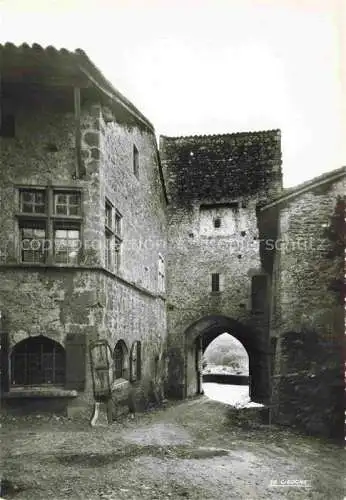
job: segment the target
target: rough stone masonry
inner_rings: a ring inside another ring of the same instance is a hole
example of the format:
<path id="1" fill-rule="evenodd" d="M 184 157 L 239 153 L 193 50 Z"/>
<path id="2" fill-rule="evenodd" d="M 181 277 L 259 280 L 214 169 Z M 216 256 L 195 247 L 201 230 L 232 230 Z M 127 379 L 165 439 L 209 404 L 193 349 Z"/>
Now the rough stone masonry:
<path id="1" fill-rule="evenodd" d="M 240 340 L 249 354 L 250 390 L 252 399 L 269 405 L 274 421 L 299 426 L 309 433 L 343 436 L 343 368 L 340 349 L 343 344 L 343 256 L 345 169 L 339 169 L 288 191 L 282 187 L 281 135 L 279 130 L 178 138 L 161 137 L 158 149 L 153 126 L 133 104 L 112 87 L 83 51 L 56 50 L 52 47 L 0 45 L 1 97 L 0 151 L 0 305 L 2 410 L 6 411 L 59 411 L 73 415 L 88 409 L 94 399 L 88 347 L 94 339 L 107 339 L 112 352 L 112 413 L 114 418 L 125 411 L 134 411 L 166 396 L 182 398 L 201 392 L 199 359 L 206 346 L 221 333 L 227 332 Z"/>

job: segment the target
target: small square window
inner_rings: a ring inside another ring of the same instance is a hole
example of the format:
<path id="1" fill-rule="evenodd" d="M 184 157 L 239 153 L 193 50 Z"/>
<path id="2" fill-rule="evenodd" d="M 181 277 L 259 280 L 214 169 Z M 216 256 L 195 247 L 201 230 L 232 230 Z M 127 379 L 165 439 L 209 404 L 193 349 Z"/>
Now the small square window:
<path id="1" fill-rule="evenodd" d="M 76 216 L 80 215 L 81 209 L 80 211 L 81 200 L 80 193 L 76 192 L 62 193 L 64 192 L 54 192 L 54 211 L 55 215 L 68 216 Z"/>
<path id="2" fill-rule="evenodd" d="M 21 212 L 25 213 L 36 214 L 42 214 L 46 212 L 45 192 L 42 190 L 35 190 L 31 191 L 27 190 L 22 190 L 20 193 L 20 208 Z"/>
<path id="3" fill-rule="evenodd" d="M 221 226 L 221 217 L 216 217 L 213 222 L 214 224 L 214 228 L 220 228 Z"/>

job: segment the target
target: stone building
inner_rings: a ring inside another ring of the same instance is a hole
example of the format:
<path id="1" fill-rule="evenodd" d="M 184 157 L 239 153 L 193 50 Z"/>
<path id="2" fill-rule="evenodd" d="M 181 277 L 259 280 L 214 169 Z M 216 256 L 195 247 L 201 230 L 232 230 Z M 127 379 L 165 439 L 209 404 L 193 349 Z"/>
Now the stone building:
<path id="1" fill-rule="evenodd" d="M 263 226 L 269 220 L 277 220 L 277 234 L 273 251 L 274 260 L 272 279 L 270 326 L 271 342 L 276 349 L 273 365 L 273 392 L 271 401 L 274 420 L 283 424 L 294 424 L 313 434 L 325 434 L 344 439 L 344 397 L 345 329 L 344 302 L 345 298 L 344 279 L 345 247 L 345 194 L 346 190 L 345 167 L 323 175 L 285 192 L 282 196 L 261 208 L 261 215 Z M 268 248 L 272 249 L 274 245 L 268 243 Z"/>
<path id="2" fill-rule="evenodd" d="M 130 388 L 138 405 L 157 392 L 152 380 L 153 370 L 163 372 L 166 337 L 165 286 L 166 198 L 154 130 L 151 124 L 140 112 L 109 84 L 82 51 L 74 53 L 34 45 L 17 47 L 7 44 L 1 48 L 2 106 L 0 144 L 0 233 L 1 237 L 0 304 L 2 319 L 2 382 L 5 406 L 21 406 L 29 401 L 41 409 L 68 409 L 70 415 L 91 402 L 92 394 L 88 346 L 96 338 L 106 338 L 112 348 L 116 378 L 115 399 L 127 399 Z"/>
<path id="3" fill-rule="evenodd" d="M 0 307 L 2 406 L 8 408 L 64 411 L 72 415 L 89 406 L 93 399 L 89 347 L 94 340 L 106 338 L 112 350 L 113 414 L 140 407 L 165 395 L 181 399 L 201 392 L 201 355 L 210 342 L 225 331 L 240 341 L 248 352 L 251 399 L 270 406 L 273 421 L 299 426 L 311 433 L 343 435 L 343 367 L 341 358 L 344 327 L 343 280 L 345 168 L 337 170 L 290 190 L 283 189 L 280 130 L 194 137 L 161 137 L 158 150 L 153 125 L 122 95 L 114 89 L 82 51 L 70 52 L 49 47 L 0 45 L 1 95 L 0 166 Z"/>
<path id="4" fill-rule="evenodd" d="M 280 131 L 272 131 L 209 136 L 172 138 L 161 137 L 160 149 L 169 200 L 168 211 L 168 248 L 167 259 L 168 339 L 171 347 L 169 361 L 173 374 L 168 392 L 173 395 L 188 396 L 201 390 L 199 362 L 201 352 L 220 334 L 228 332 L 242 342 L 248 353 L 251 383 L 250 392 L 253 399 L 260 402 L 268 402 L 270 395 L 270 362 L 267 298 L 270 270 L 265 268 L 261 258 L 257 206 L 278 195 L 282 191 Z"/>

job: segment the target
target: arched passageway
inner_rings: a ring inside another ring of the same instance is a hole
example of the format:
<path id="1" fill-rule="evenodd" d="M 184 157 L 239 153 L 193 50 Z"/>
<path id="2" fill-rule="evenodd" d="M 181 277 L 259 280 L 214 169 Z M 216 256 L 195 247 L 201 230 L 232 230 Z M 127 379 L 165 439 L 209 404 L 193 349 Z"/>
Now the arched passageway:
<path id="1" fill-rule="evenodd" d="M 249 361 L 250 396 L 251 400 L 259 403 L 268 403 L 270 395 L 270 352 L 268 344 L 268 339 L 265 334 L 249 327 L 229 317 L 216 315 L 210 315 L 202 318 L 190 326 L 185 333 L 185 396 L 191 396 L 202 391 L 202 356 L 209 344 L 221 334 L 227 332 L 235 338 L 242 344 L 248 355 Z"/>
<path id="2" fill-rule="evenodd" d="M 228 333 L 223 333 L 211 342 L 204 351 L 202 361 L 202 390 L 205 395 L 211 399 L 233 405 L 242 406 L 249 403 L 249 358 L 247 352 L 241 342 Z"/>

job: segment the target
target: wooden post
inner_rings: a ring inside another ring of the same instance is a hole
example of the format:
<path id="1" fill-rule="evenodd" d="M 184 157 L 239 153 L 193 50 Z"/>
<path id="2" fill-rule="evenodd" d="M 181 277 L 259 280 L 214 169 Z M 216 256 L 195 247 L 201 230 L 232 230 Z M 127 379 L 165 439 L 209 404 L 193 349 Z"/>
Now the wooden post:
<path id="1" fill-rule="evenodd" d="M 92 427 L 95 426 L 99 416 L 100 404 L 100 402 L 95 401 L 94 403 L 94 407 L 92 416 L 90 422 L 90 424 Z"/>

